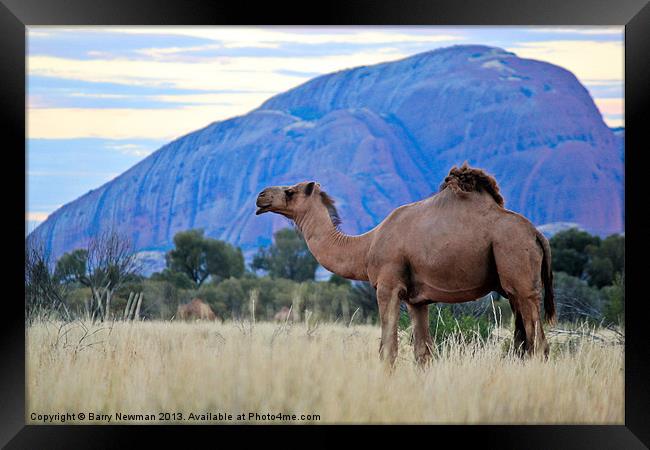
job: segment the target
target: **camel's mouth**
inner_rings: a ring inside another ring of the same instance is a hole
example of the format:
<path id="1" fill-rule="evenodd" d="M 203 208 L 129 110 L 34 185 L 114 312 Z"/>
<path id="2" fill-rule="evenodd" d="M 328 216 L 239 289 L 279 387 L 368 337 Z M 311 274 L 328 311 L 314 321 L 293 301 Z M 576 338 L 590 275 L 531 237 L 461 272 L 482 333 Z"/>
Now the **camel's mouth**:
<path id="1" fill-rule="evenodd" d="M 258 206 L 258 210 L 257 208 L 255 215 L 259 215 L 267 212 L 271 210 L 270 209 L 271 205 L 264 205 L 262 206 Z"/>

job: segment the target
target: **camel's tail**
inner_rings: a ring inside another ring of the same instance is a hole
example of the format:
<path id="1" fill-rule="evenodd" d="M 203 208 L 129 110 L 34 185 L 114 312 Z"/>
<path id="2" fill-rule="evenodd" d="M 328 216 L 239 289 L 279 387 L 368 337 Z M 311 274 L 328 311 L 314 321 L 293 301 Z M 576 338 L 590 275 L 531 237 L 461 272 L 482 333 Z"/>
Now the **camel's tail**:
<path id="1" fill-rule="evenodd" d="M 556 323 L 556 314 L 553 287 L 553 276 L 551 264 L 551 249 L 548 241 L 542 233 L 536 230 L 536 237 L 543 251 L 543 255 L 541 271 L 541 275 L 544 288 L 544 301 L 545 319 L 547 323 L 552 324 Z"/>

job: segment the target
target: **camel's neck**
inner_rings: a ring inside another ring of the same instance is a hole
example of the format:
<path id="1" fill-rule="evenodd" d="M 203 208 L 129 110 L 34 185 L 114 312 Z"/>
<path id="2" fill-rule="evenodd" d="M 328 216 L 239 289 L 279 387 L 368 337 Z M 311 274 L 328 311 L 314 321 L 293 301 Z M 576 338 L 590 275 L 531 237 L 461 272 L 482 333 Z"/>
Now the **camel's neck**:
<path id="1" fill-rule="evenodd" d="M 296 218 L 295 222 L 302 233 L 310 250 L 319 263 L 328 270 L 345 278 L 367 281 L 367 256 L 372 236 L 372 231 L 358 236 L 350 236 L 343 233 L 334 226 L 325 207 L 320 208 L 311 208 L 304 216 Z"/>

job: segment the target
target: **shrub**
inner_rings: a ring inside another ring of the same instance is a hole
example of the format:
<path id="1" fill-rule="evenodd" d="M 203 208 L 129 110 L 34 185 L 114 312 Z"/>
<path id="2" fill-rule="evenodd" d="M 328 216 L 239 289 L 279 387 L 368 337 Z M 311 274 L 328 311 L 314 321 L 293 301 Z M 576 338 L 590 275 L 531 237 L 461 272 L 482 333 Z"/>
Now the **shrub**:
<path id="1" fill-rule="evenodd" d="M 86 302 L 91 298 L 92 294 L 90 288 L 81 286 L 77 286 L 70 289 L 68 293 L 67 299 L 69 307 L 70 312 L 75 316 L 82 316 L 85 314 L 86 306 Z"/>
<path id="2" fill-rule="evenodd" d="M 142 318 L 149 319 L 154 319 L 169 320 L 174 316 L 180 300 L 180 290 L 171 283 L 164 281 L 145 280 L 143 287 L 144 296 L 143 297 L 140 314 Z"/>
<path id="3" fill-rule="evenodd" d="M 625 299 L 624 276 L 617 275 L 612 286 L 607 286 L 602 289 L 603 296 L 606 300 L 604 311 L 605 320 L 610 323 L 619 324 L 624 325 L 624 309 Z"/>
<path id="4" fill-rule="evenodd" d="M 430 332 L 435 344 L 439 347 L 447 338 L 459 339 L 465 342 L 471 342 L 477 339 L 487 339 L 495 325 L 495 313 L 498 321 L 507 321 L 507 314 L 504 319 L 503 309 L 509 310 L 509 306 L 504 309 L 503 300 L 494 294 L 492 299 L 489 295 L 478 300 L 456 304 L 432 304 L 429 309 L 429 324 Z M 412 324 L 406 307 L 400 309 L 399 328 L 404 330 Z M 494 311 L 491 307 L 494 298 Z"/>
<path id="5" fill-rule="evenodd" d="M 430 325 L 430 331 L 435 344 L 438 346 L 443 342 L 449 338 L 458 338 L 465 342 L 472 342 L 478 339 L 483 340 L 487 339 L 494 327 L 494 323 L 485 315 L 474 316 L 466 314 L 455 315 L 452 307 L 446 305 L 444 306 L 437 306 L 431 309 L 429 317 Z"/>
<path id="6" fill-rule="evenodd" d="M 601 239 L 597 236 L 593 236 L 586 232 L 576 228 L 572 228 L 555 234 L 549 241 L 552 251 L 552 265 L 554 271 L 563 272 L 576 277 L 581 276 L 588 261 L 588 248 L 598 247 Z"/>
<path id="7" fill-rule="evenodd" d="M 603 302 L 601 293 L 597 288 L 589 286 L 587 282 L 562 272 L 554 274 L 554 287 L 557 316 L 559 321 L 568 321 L 572 322 L 585 320 L 592 321 L 599 321 L 602 317 Z"/>

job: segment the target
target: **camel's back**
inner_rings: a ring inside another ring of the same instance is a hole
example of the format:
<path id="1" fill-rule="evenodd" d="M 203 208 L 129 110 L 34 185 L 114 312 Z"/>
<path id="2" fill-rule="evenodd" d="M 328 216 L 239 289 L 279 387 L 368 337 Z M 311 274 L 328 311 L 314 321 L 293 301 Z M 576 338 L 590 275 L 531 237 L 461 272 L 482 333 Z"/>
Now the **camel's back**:
<path id="1" fill-rule="evenodd" d="M 476 169 L 464 164 L 460 167 L 453 167 L 443 182 L 439 193 L 427 199 L 398 208 L 376 229 L 368 255 L 368 278 L 375 284 L 401 282 L 407 291 L 407 297 L 414 301 L 447 301 L 451 302 L 472 300 L 500 287 L 495 252 L 515 254 L 520 251 L 531 260 L 541 257 L 536 230 L 527 219 L 503 208 L 504 201 L 495 178 L 480 169 Z M 538 252 L 531 252 L 534 247 Z"/>
<path id="2" fill-rule="evenodd" d="M 492 263 L 491 247 L 493 226 L 508 214 L 488 193 L 472 192 L 459 195 L 447 189 L 427 199 L 398 208 L 378 227 L 369 255 L 370 270 L 378 274 L 385 265 L 404 266 L 416 284 L 421 282 L 421 289 L 435 288 L 441 292 L 462 290 L 491 283 Z"/>
<path id="3" fill-rule="evenodd" d="M 393 211 L 380 225 L 377 229 L 379 240 L 390 240 L 397 239 L 409 243 L 416 242 L 421 245 L 434 239 L 444 238 L 446 242 L 460 238 L 476 240 L 489 234 L 489 224 L 507 212 L 501 207 L 487 194 L 477 192 L 467 193 L 461 197 L 447 189 L 439 193 L 421 201 L 405 205 Z"/>

